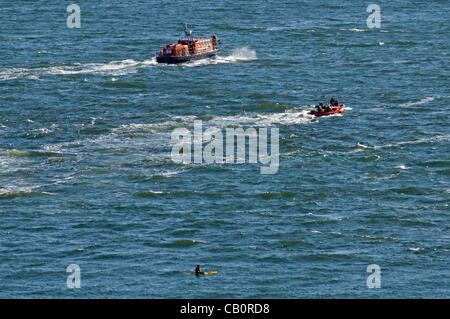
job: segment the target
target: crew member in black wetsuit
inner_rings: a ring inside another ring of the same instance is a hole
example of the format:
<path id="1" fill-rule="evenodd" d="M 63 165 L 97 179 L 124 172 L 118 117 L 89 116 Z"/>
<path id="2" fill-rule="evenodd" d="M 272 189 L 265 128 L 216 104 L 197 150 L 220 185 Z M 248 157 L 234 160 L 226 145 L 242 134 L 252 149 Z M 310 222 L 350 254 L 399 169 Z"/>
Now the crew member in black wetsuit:
<path id="1" fill-rule="evenodd" d="M 201 272 L 200 269 L 200 265 L 197 265 L 195 269 L 195 274 L 196 276 L 203 275 L 204 275 L 204 272 Z"/>
<path id="2" fill-rule="evenodd" d="M 334 97 L 333 96 L 330 100 L 330 105 L 333 106 L 337 106 L 339 105 L 338 100 Z"/>

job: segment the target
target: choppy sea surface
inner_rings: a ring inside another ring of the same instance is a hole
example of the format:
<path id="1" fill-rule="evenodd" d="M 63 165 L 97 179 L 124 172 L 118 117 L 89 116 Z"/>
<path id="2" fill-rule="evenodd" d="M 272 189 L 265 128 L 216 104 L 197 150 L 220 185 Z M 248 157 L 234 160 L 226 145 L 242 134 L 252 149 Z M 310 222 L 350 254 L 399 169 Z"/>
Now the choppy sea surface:
<path id="1" fill-rule="evenodd" d="M 165 1 L 80 1 L 81 29 L 66 27 L 68 3 L 3 0 L 0 9 L 0 262 L 0 298 L 391 298 L 450 298 L 450 213 L 449 38 L 448 1 L 376 1 L 381 8 L 381 28 L 368 29 L 365 1 Z M 276 175 L 260 175 L 261 164 L 175 164 L 171 159 L 171 133 L 176 127 L 192 129 L 194 120 L 203 120 L 203 127 L 279 128 L 280 164 Z M 157 65 L 154 52 L 181 37 L 185 21 L 191 24 L 195 36 L 218 35 L 227 48 L 216 58 L 180 65 Z M 349 107 L 342 115 L 318 118 L 307 115 L 313 105 L 334 95 Z M 67 265 L 78 264 L 81 269 L 81 289 L 67 289 Z M 366 283 L 370 263 L 381 267 L 381 288 L 369 289 Z M 206 270 L 219 270 L 218 275 L 202 277 L 186 276 L 198 263 Z"/>

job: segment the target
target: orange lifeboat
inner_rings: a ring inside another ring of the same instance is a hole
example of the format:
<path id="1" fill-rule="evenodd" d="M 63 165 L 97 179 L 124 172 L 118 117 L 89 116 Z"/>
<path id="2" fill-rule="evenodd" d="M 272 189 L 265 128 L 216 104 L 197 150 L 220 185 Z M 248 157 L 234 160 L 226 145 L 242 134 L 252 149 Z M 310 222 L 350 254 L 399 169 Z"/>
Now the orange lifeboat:
<path id="1" fill-rule="evenodd" d="M 223 49 L 221 42 L 215 34 L 210 38 L 192 38 L 192 31 L 188 30 L 187 25 L 185 26 L 185 38 L 178 40 L 178 44 L 170 44 L 161 50 L 158 51 L 156 59 L 158 63 L 168 63 L 170 64 L 187 62 L 193 60 L 209 58 L 214 56 Z"/>

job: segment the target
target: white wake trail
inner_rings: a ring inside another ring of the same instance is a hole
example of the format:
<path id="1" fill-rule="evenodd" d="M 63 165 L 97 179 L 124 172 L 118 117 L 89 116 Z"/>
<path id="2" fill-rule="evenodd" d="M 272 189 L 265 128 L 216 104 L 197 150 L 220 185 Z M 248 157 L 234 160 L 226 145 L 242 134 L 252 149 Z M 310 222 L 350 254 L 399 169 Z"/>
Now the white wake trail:
<path id="1" fill-rule="evenodd" d="M 192 67 L 208 65 L 212 65 L 230 63 L 236 63 L 253 61 L 258 60 L 256 53 L 256 51 L 247 47 L 242 47 L 233 50 L 230 56 L 224 56 L 218 55 L 212 58 L 211 58 L 189 62 L 183 65 L 188 67 Z"/>

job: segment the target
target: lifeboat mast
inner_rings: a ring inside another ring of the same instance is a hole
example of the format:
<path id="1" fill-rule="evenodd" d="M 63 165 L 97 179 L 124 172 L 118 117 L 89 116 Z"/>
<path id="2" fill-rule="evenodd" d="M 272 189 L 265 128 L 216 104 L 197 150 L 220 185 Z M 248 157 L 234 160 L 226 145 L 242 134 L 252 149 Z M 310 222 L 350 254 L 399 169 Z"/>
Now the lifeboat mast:
<path id="1" fill-rule="evenodd" d="M 185 23 L 185 30 L 184 28 L 185 35 L 187 40 L 191 40 L 192 41 L 193 39 L 192 32 L 193 31 L 188 29 L 188 25 L 189 24 Z"/>

